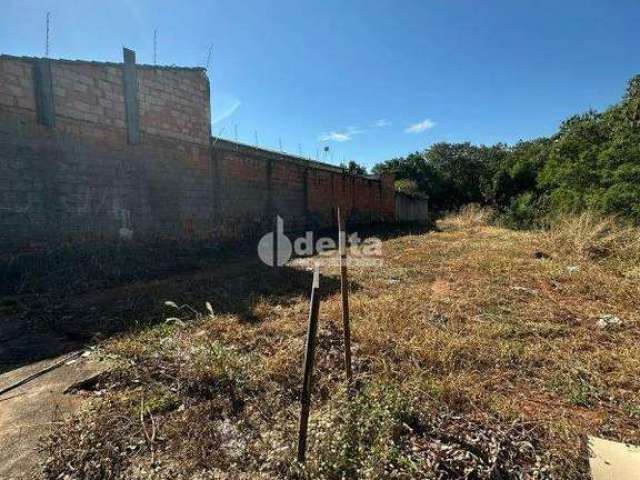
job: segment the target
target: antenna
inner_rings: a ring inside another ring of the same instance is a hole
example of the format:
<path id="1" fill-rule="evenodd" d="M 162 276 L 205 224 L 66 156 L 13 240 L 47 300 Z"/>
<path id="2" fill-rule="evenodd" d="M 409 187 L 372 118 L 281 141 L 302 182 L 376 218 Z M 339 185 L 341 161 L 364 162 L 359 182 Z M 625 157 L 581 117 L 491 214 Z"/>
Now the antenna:
<path id="1" fill-rule="evenodd" d="M 257 130 L 254 131 L 255 141 L 255 146 L 257 147 L 259 144 L 258 138 L 258 134 Z"/>
<path id="2" fill-rule="evenodd" d="M 303 156 L 302 153 L 302 148 L 300 142 L 298 145 L 298 150 L 299 156 Z"/>
<path id="3" fill-rule="evenodd" d="M 153 61 L 154 65 L 157 65 L 157 47 L 158 33 L 157 29 L 154 29 L 153 46 Z"/>
<path id="4" fill-rule="evenodd" d="M 45 57 L 49 57 L 50 45 L 50 12 L 46 12 L 46 34 L 45 53 Z"/>
<path id="5" fill-rule="evenodd" d="M 279 145 L 279 149 L 282 153 L 283 149 L 282 146 L 282 142 L 281 138 L 278 139 Z"/>
<path id="6" fill-rule="evenodd" d="M 235 140 L 237 143 L 238 139 L 238 126 L 236 123 L 234 126 L 234 134 Z"/>

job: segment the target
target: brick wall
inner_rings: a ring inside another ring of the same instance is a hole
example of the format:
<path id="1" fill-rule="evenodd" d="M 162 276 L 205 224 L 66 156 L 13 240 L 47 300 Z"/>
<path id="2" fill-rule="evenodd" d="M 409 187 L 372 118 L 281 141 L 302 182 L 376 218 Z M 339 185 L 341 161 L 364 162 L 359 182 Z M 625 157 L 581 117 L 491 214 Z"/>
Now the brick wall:
<path id="1" fill-rule="evenodd" d="M 139 240 L 208 238 L 219 239 L 271 231 L 276 213 L 284 218 L 287 231 L 326 227 L 335 224 L 335 208 L 339 205 L 351 221 L 365 222 L 394 219 L 393 178 L 375 179 L 345 175 L 339 168 L 275 152 L 210 138 L 209 82 L 203 70 L 195 69 L 137 66 L 140 142 L 132 146 L 128 141 L 123 74 L 121 64 L 51 60 L 51 84 L 55 125 L 43 125 L 35 82 L 35 65 L 38 59 L 0 56 L 0 251 L 44 247 L 61 242 L 132 237 Z"/>
<path id="2" fill-rule="evenodd" d="M 257 232 L 272 230 L 275 216 L 279 215 L 284 219 L 285 229 L 289 231 L 326 228 L 336 225 L 336 209 L 340 208 L 346 218 L 353 224 L 393 221 L 395 213 L 393 177 L 376 178 L 349 175 L 338 167 L 305 160 L 301 158 L 215 138 L 212 147 L 213 170 L 219 197 L 216 202 L 216 211 L 219 222 L 215 225 L 220 236 L 235 236 L 249 230 Z"/>
<path id="3" fill-rule="evenodd" d="M 207 144 L 210 136 L 210 110 L 209 83 L 204 72 L 196 70 L 166 70 L 150 68 L 143 68 L 138 72 L 140 113 L 142 130 L 151 134 L 173 138 L 196 143 Z"/>
<path id="4" fill-rule="evenodd" d="M 31 121 L 35 121 L 36 105 L 34 92 L 33 71 L 33 67 L 32 63 L 4 56 L 0 58 L 0 107 L 3 111 L 10 112 L 21 112 Z"/>
<path id="5" fill-rule="evenodd" d="M 139 93 L 138 98 L 140 113 L 140 129 L 144 133 L 206 145 L 209 141 L 210 129 L 209 82 L 203 69 L 139 66 L 137 68 Z M 125 108 L 122 66 L 118 64 L 76 61 L 58 61 L 51 61 L 51 68 L 56 122 L 58 126 L 75 125 L 74 121 L 93 124 L 97 127 L 125 128 Z M 18 111 L 36 119 L 36 99 L 33 75 L 35 59 L 2 55 L 0 59 L 0 108 L 6 111 Z"/>
<path id="6" fill-rule="evenodd" d="M 395 198 L 395 216 L 397 221 L 400 222 L 423 223 L 424 224 L 428 223 L 430 219 L 428 205 L 428 199 L 426 198 L 415 197 L 398 192 Z"/>

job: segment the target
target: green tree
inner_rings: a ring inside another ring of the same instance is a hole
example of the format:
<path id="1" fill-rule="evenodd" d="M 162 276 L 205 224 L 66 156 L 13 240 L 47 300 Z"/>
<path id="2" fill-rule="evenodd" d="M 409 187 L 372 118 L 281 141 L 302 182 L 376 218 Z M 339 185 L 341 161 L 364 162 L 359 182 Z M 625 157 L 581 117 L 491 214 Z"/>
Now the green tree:
<path id="1" fill-rule="evenodd" d="M 341 164 L 340 167 L 346 171 L 351 175 L 366 175 L 367 171 L 365 167 L 352 160 L 345 164 Z"/>
<path id="2" fill-rule="evenodd" d="M 551 137 L 519 142 L 513 146 L 498 144 L 491 146 L 478 146 L 468 143 L 437 143 L 424 150 L 378 164 L 372 169 L 376 173 L 390 173 L 395 174 L 397 189 L 429 195 L 431 206 L 438 210 L 452 209 L 471 202 L 489 204 L 501 211 L 510 224 L 517 226 L 529 226 L 537 224 L 540 216 L 561 211 L 577 211 L 588 208 L 628 216 L 640 223 L 640 74 L 628 82 L 626 93 L 619 103 L 602 112 L 590 111 L 570 117 L 560 125 L 558 132 Z"/>

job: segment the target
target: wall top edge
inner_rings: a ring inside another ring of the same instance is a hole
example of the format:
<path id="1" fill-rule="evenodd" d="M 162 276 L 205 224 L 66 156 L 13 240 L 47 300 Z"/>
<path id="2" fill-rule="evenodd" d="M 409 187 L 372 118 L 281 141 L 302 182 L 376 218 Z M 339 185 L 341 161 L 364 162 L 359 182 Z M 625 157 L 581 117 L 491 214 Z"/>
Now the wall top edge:
<path id="1" fill-rule="evenodd" d="M 124 63 L 112 62 L 107 62 L 86 60 L 56 59 L 43 57 L 27 56 L 17 56 L 6 54 L 0 54 L 0 60 L 4 59 L 28 62 L 40 61 L 43 60 L 61 64 L 80 65 L 105 66 L 122 67 Z M 154 70 L 183 71 L 207 72 L 207 69 L 203 67 L 190 67 L 170 65 L 158 65 L 140 64 L 136 63 L 137 68 Z"/>
<path id="2" fill-rule="evenodd" d="M 243 153 L 251 155 L 257 155 L 275 160 L 285 161 L 298 164 L 304 167 L 323 170 L 343 174 L 349 174 L 346 170 L 338 166 L 322 162 L 315 161 L 304 157 L 265 148 L 254 146 L 217 137 L 212 137 L 212 148 Z M 381 176 L 373 175 L 353 175 L 354 177 L 368 180 L 379 181 Z"/>

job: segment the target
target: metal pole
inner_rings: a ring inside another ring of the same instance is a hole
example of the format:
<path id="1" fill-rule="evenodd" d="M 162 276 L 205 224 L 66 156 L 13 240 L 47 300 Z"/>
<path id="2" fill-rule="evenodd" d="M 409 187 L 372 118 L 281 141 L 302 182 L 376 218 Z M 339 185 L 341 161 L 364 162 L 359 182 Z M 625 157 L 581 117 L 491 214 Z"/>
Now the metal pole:
<path id="1" fill-rule="evenodd" d="M 47 58 L 49 57 L 50 45 L 50 12 L 46 12 L 46 32 L 45 53 L 45 57 Z"/>
<path id="2" fill-rule="evenodd" d="M 342 218 L 340 209 L 338 206 L 337 213 L 338 218 L 339 238 L 340 272 L 341 276 L 341 288 L 342 314 L 344 338 L 344 346 L 345 350 L 344 354 L 345 368 L 348 386 L 350 386 L 352 381 L 351 349 L 350 342 L 349 296 L 348 285 L 347 265 L 346 242 L 346 234 L 344 224 L 344 219 Z"/>
<path id="3" fill-rule="evenodd" d="M 319 285 L 319 267 L 317 263 L 314 271 L 310 302 L 310 310 L 308 322 L 308 329 L 306 341 L 303 378 L 301 400 L 301 409 L 299 421 L 298 462 L 304 462 L 306 457 L 308 422 L 310 410 L 310 401 L 312 385 L 312 374 L 315 352 L 320 300 L 318 295 Z"/>
<path id="4" fill-rule="evenodd" d="M 158 34 L 157 29 L 154 29 L 153 46 L 153 61 L 154 65 L 157 65 L 157 46 Z"/>

